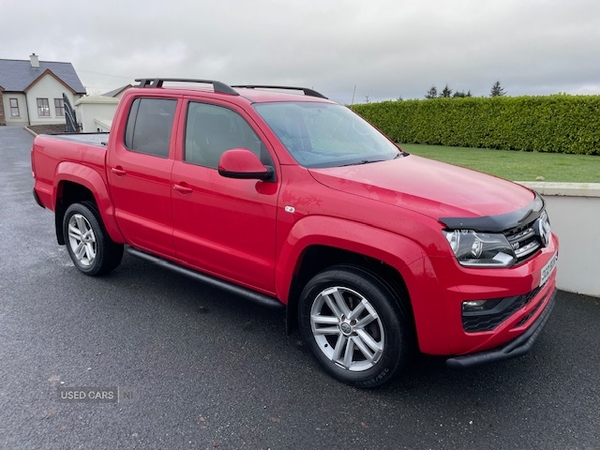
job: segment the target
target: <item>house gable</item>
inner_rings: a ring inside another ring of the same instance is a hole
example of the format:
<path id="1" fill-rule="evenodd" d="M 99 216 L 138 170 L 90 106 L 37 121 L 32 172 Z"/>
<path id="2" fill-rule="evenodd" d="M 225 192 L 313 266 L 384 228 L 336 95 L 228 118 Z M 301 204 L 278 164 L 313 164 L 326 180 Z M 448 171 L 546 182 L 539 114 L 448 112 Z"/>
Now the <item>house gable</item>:
<path id="1" fill-rule="evenodd" d="M 30 85 L 25 88 L 23 92 L 27 93 L 41 80 L 46 76 L 48 75 L 52 77 L 58 82 L 61 84 L 73 94 L 77 93 L 67 84 L 61 79 L 54 74 L 50 69 L 46 69 L 43 73 L 38 76 Z"/>
<path id="2" fill-rule="evenodd" d="M 26 97 L 27 109 L 29 113 L 29 123 L 33 125 L 65 123 L 64 107 L 61 107 L 63 102 L 63 93 L 72 105 L 80 98 L 80 95 L 74 93 L 58 79 L 49 72 L 39 78 L 27 88 L 25 95 Z"/>

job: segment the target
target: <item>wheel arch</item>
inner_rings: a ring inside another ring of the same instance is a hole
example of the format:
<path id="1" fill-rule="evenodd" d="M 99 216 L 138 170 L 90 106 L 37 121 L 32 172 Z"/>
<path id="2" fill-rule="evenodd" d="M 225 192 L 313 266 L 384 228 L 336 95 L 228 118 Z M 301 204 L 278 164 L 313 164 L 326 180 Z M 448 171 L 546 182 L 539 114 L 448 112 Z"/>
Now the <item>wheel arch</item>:
<path id="1" fill-rule="evenodd" d="M 315 275 L 328 268 L 335 266 L 351 266 L 364 270 L 387 286 L 395 294 L 394 298 L 400 308 L 408 308 L 411 317 L 413 316 L 409 293 L 404 278 L 396 269 L 385 262 L 366 255 L 339 248 L 322 245 L 311 245 L 305 249 L 298 263 L 298 269 L 291 282 L 287 306 L 286 319 L 288 334 L 298 327 L 298 304 L 303 288 Z M 402 299 L 406 299 L 403 305 Z"/>
<path id="2" fill-rule="evenodd" d="M 289 333 L 295 330 L 298 324 L 298 301 L 307 277 L 331 264 L 352 264 L 363 268 L 389 284 L 392 279 L 393 289 L 399 298 L 403 296 L 415 328 L 416 343 L 422 352 L 434 354 L 447 354 L 448 350 L 447 310 L 442 289 L 432 261 L 422 246 L 405 236 L 359 223 L 354 223 L 339 219 L 315 216 L 312 225 L 307 223 L 298 228 L 293 228 L 279 254 L 276 277 L 278 298 L 287 306 L 287 328 Z"/>
<path id="3" fill-rule="evenodd" d="M 65 212 L 70 205 L 77 202 L 90 201 L 95 204 L 108 234 L 114 242 L 124 242 L 123 238 L 114 216 L 114 210 L 105 181 L 97 171 L 89 167 L 69 162 L 62 162 L 57 168 L 56 180 L 53 202 L 55 206 L 55 227 L 58 244 L 64 245 L 65 243 L 62 231 L 62 225 Z"/>
<path id="4" fill-rule="evenodd" d="M 400 235 L 366 225 L 333 218 L 318 217 L 311 220 L 299 221 L 301 225 L 293 228 L 280 254 L 277 277 L 277 285 L 278 296 L 287 307 L 287 321 L 288 333 L 297 328 L 298 318 L 297 313 L 298 301 L 304 285 L 316 274 L 332 265 L 347 264 L 362 268 L 375 276 L 394 291 L 396 299 L 406 298 L 407 307 L 414 319 L 412 309 L 411 286 L 422 273 L 414 273 L 415 265 L 419 271 L 422 266 L 413 262 L 426 258 L 426 254 L 418 244 Z"/>

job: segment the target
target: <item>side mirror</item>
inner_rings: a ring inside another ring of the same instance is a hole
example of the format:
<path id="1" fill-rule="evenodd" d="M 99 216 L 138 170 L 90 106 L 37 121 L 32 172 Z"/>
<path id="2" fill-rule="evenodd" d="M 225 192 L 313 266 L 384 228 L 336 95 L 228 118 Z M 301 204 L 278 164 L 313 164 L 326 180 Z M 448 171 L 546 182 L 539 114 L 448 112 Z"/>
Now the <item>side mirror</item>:
<path id="1" fill-rule="evenodd" d="M 249 150 L 240 148 L 225 151 L 221 156 L 218 166 L 218 171 L 221 176 L 238 179 L 256 179 L 268 181 L 274 181 L 275 172 L 273 168 L 268 166 L 264 166 L 257 156 Z"/>

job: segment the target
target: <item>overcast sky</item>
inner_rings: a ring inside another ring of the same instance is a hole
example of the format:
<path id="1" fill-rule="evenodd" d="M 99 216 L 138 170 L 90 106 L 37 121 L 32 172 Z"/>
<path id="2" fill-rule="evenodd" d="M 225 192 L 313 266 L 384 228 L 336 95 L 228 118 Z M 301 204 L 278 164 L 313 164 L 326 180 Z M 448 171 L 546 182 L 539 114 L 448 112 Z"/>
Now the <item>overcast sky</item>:
<path id="1" fill-rule="evenodd" d="M 100 94 L 132 82 L 135 77 L 188 77 L 217 79 L 226 83 L 284 84 L 311 87 L 342 103 L 358 103 L 399 98 L 423 98 L 426 91 L 434 84 L 440 92 L 447 83 L 454 90 L 470 90 L 474 96 L 487 96 L 493 83 L 498 79 L 509 95 L 541 95 L 562 92 L 574 94 L 600 94 L 600 2 L 596 0 L 305 0 L 171 0 L 167 1 L 105 0 L 98 2 L 63 0 L 1 0 L 0 59 L 27 59 L 33 51 L 44 61 L 65 61 L 73 64 L 89 94 Z"/>

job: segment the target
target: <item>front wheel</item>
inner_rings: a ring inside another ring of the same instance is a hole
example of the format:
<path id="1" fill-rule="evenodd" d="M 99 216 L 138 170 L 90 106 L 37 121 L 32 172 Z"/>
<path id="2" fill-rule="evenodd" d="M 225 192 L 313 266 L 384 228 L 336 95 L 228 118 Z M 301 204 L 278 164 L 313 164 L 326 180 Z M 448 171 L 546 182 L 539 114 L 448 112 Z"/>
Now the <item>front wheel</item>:
<path id="1" fill-rule="evenodd" d="M 115 243 L 110 237 L 103 226 L 100 215 L 94 203 L 89 202 L 71 204 L 66 211 L 63 222 L 63 233 L 68 252 L 75 266 L 86 275 L 94 276 L 104 274 L 114 269 L 120 264 L 123 254 L 123 245 Z"/>
<path id="2" fill-rule="evenodd" d="M 300 328 L 304 339 L 325 370 L 338 379 L 352 386 L 365 388 L 377 386 L 391 379 L 403 367 L 410 355 L 411 346 L 410 321 L 401 299 L 383 282 L 375 275 L 361 268 L 352 266 L 335 266 L 316 275 L 304 288 L 299 303 Z"/>

